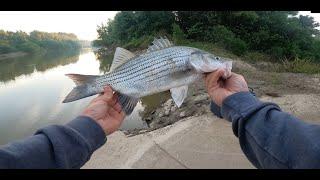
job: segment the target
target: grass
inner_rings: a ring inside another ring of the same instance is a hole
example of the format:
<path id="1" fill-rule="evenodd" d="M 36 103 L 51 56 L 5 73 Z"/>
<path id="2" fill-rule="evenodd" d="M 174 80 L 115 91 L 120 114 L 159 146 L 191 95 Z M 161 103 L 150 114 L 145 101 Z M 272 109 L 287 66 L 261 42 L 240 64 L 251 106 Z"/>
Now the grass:
<path id="1" fill-rule="evenodd" d="M 281 79 L 279 75 L 279 74 L 274 73 L 270 73 L 270 76 L 269 76 L 271 84 L 275 85 L 279 85 L 281 83 Z"/>
<path id="2" fill-rule="evenodd" d="M 297 58 L 292 61 L 288 61 L 287 59 L 283 60 L 280 66 L 277 70 L 279 72 L 287 72 L 300 73 L 315 74 L 319 74 L 320 72 L 320 64 L 318 63 L 312 62 L 311 60 L 305 59 L 301 59 Z"/>
<path id="3" fill-rule="evenodd" d="M 272 61 L 271 57 L 268 56 L 268 55 L 258 52 L 249 52 L 247 53 L 241 58 L 251 63 L 255 63 L 261 61 L 269 62 Z"/>

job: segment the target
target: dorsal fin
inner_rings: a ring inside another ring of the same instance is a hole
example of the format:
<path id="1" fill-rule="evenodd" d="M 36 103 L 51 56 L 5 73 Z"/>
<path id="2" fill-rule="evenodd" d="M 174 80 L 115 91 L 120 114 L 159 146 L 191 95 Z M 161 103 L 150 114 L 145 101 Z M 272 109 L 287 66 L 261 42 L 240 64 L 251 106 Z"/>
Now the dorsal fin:
<path id="1" fill-rule="evenodd" d="M 173 43 L 170 42 L 167 37 L 161 37 L 158 39 L 155 38 L 154 41 L 153 41 L 151 46 L 149 46 L 149 49 L 148 47 L 147 52 L 157 51 L 158 50 L 173 46 Z"/>
<path id="2" fill-rule="evenodd" d="M 110 72 L 112 71 L 123 64 L 127 62 L 127 61 L 135 56 L 133 53 L 123 48 L 119 47 L 117 47 L 115 52 L 114 57 L 112 64 L 110 68 Z"/>

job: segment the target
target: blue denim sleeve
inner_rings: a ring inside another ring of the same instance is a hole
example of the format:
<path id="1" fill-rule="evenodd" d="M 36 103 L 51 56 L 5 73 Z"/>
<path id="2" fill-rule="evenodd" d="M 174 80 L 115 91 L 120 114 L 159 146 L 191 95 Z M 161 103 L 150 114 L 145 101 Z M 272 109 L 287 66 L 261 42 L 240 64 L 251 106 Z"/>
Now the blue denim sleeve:
<path id="1" fill-rule="evenodd" d="M 302 121 L 288 113 L 282 112 L 277 104 L 260 101 L 249 92 L 240 92 L 227 97 L 224 101 L 221 110 L 222 117 L 232 122 L 232 128 L 235 135 L 239 138 L 241 149 L 254 166 L 258 168 L 296 168 L 300 169 L 309 168 L 320 168 L 320 126 Z"/>
<path id="2" fill-rule="evenodd" d="M 16 168 L 20 169 L 25 168 L 29 169 L 56 168 L 80 168 L 86 162 L 89 160 L 93 152 L 100 147 L 106 142 L 106 135 L 100 126 L 94 121 L 88 117 L 80 116 L 63 126 L 64 125 L 51 125 L 39 130 L 32 136 L 25 139 L 7 144 L 0 148 L 0 168 Z"/>

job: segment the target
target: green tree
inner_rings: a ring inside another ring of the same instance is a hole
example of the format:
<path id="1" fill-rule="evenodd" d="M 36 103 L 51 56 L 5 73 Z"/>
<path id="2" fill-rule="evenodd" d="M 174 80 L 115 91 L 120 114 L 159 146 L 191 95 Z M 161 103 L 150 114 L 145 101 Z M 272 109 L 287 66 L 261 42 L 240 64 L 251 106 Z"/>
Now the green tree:
<path id="1" fill-rule="evenodd" d="M 203 41 L 211 43 L 216 43 L 238 55 L 243 55 L 248 51 L 255 51 L 268 54 L 277 59 L 285 58 L 292 60 L 299 58 L 308 58 L 319 62 L 319 40 L 320 34 L 318 29 L 319 25 L 312 17 L 299 15 L 297 11 L 176 11 L 172 12 L 168 11 L 147 12 L 143 11 L 125 11 L 117 14 L 113 20 L 109 20 L 107 24 L 98 27 L 98 38 L 93 44 L 112 47 L 126 44 L 131 42 L 136 48 L 138 42 L 145 42 L 139 39 L 162 34 L 166 34 L 173 37 L 175 40 L 183 37 L 188 40 L 199 41 Z"/>

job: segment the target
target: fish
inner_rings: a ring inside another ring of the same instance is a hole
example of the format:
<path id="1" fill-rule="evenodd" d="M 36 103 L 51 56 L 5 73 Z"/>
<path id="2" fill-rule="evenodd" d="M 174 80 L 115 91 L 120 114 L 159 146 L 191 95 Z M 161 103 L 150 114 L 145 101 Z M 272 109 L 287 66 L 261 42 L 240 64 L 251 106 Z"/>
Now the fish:
<path id="1" fill-rule="evenodd" d="M 118 97 L 118 101 L 126 115 L 130 115 L 136 106 L 139 100 L 143 97 L 165 91 L 170 91 L 173 100 L 178 108 L 180 107 L 187 96 L 188 86 L 193 83 L 201 80 L 206 73 L 215 71 L 219 68 L 225 69 L 222 78 L 227 78 L 231 76 L 232 65 L 232 61 L 197 48 L 185 46 L 176 46 L 166 37 L 159 37 L 154 39 L 152 43 L 148 48 L 146 52 L 141 54 L 137 55 L 121 47 L 116 48 L 113 60 L 109 72 L 103 75 L 66 74 L 69 78 L 73 80 L 76 85 L 63 101 L 63 103 L 73 102 L 74 101 L 101 93 L 102 93 L 105 86 L 110 85 Z"/>

